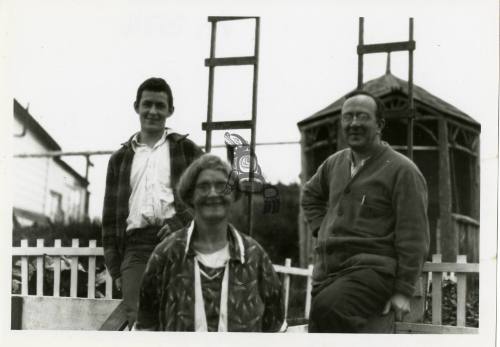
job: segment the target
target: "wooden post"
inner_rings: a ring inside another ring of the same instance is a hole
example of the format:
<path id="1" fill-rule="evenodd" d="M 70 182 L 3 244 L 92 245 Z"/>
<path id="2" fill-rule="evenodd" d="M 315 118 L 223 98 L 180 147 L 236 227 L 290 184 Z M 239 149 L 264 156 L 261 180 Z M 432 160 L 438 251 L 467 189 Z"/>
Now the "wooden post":
<path id="1" fill-rule="evenodd" d="M 88 269 L 88 284 L 87 297 L 90 298 L 95 298 L 95 290 L 96 268 L 96 256 L 89 256 Z M 96 248 L 96 240 L 89 240 L 89 248 L 94 249 Z"/>
<path id="2" fill-rule="evenodd" d="M 70 297 L 77 297 L 78 277 L 78 256 L 72 256 L 70 257 L 71 261 L 70 290 Z M 77 239 L 72 239 L 72 248 L 78 248 L 79 246 L 79 240 Z"/>
<path id="3" fill-rule="evenodd" d="M 37 274 L 36 291 L 36 295 L 39 296 L 43 296 L 43 287 L 44 265 L 44 255 L 38 255 L 36 258 L 36 268 Z M 37 248 L 43 248 L 44 246 L 44 239 L 37 239 Z"/>
<path id="4" fill-rule="evenodd" d="M 28 256 L 21 256 L 21 295 L 28 295 L 28 280 L 29 276 L 28 271 Z M 28 246 L 28 241 L 27 239 L 23 239 L 22 241 L 21 239 L 21 247 L 23 248 L 27 248 Z"/>
<path id="5" fill-rule="evenodd" d="M 407 140 L 407 155 L 409 159 L 413 161 L 413 139 L 415 110 L 413 94 L 413 49 L 408 50 L 409 58 L 408 83 L 409 114 L 408 117 Z M 413 18 L 409 18 L 409 42 L 413 41 Z"/>
<path id="6" fill-rule="evenodd" d="M 215 66 L 211 65 L 209 67 L 209 81 L 208 94 L 207 117 L 207 122 L 209 125 L 212 121 L 213 111 L 213 98 L 214 78 Z M 213 21 L 211 24 L 211 34 L 210 57 L 211 59 L 215 58 L 216 46 L 216 39 L 217 21 Z M 212 130 L 208 127 L 206 130 L 206 138 L 205 151 L 210 154 L 211 151 L 211 134 Z"/>
<path id="7" fill-rule="evenodd" d="M 456 273 L 457 281 L 457 300 L 456 304 L 457 312 L 457 326 L 462 327 L 466 327 L 466 309 L 467 273 Z M 457 255 L 457 263 L 462 264 L 467 263 L 467 255 Z"/>
<path id="8" fill-rule="evenodd" d="M 362 53 L 358 51 L 358 73 L 357 88 L 360 89 L 362 88 L 363 80 L 363 55 Z M 364 43 L 364 17 L 359 17 L 359 26 L 358 47 L 362 46 Z"/>
<path id="9" fill-rule="evenodd" d="M 284 289 L 284 295 L 285 315 L 285 320 L 287 319 L 288 309 L 290 286 L 290 274 L 285 272 L 284 275 L 284 279 L 283 283 Z M 287 271 L 291 266 L 291 260 L 290 258 L 286 258 L 285 263 L 285 268 L 287 268 Z"/>
<path id="10" fill-rule="evenodd" d="M 55 297 L 59 297 L 60 295 L 60 288 L 61 266 L 61 260 L 60 256 L 55 256 L 53 257 L 54 265 L 54 277 L 53 292 L 53 296 Z M 57 238 L 54 242 L 54 247 L 57 248 L 61 248 L 61 240 Z"/>
<path id="11" fill-rule="evenodd" d="M 437 325 L 442 325 L 442 272 L 432 272 L 432 324 Z M 442 263 L 442 258 L 440 254 L 434 254 L 432 258 L 432 263 Z"/>
<path id="12" fill-rule="evenodd" d="M 105 273 L 106 278 L 106 282 L 105 295 L 106 299 L 112 299 L 113 280 L 108 271 L 106 269 L 106 275 Z"/>
<path id="13" fill-rule="evenodd" d="M 307 264 L 307 262 L 309 251 L 309 240 L 311 236 L 306 225 L 302 209 L 299 205 L 298 233 L 299 231 L 299 258 L 300 266 L 303 267 Z M 300 130 L 301 138 L 300 142 L 301 150 L 301 171 L 300 176 L 301 186 L 302 190 L 309 177 L 309 166 L 308 157 L 306 151 L 306 139 L 307 135 L 305 130 Z"/>
<path id="14" fill-rule="evenodd" d="M 458 251 L 458 240 L 456 231 L 453 228 L 451 212 L 452 206 L 451 200 L 452 198 L 451 181 L 450 183 L 451 173 L 449 155 L 448 132 L 447 121 L 442 117 L 438 119 L 439 147 L 439 185 L 440 235 L 441 249 L 443 257 L 443 261 L 448 262 L 455 262 Z"/>
<path id="15" fill-rule="evenodd" d="M 311 263 L 308 267 L 309 274 L 307 278 L 306 291 L 305 310 L 305 318 L 308 319 L 309 317 L 311 305 L 311 301 L 312 281 L 312 276 L 313 266 Z"/>

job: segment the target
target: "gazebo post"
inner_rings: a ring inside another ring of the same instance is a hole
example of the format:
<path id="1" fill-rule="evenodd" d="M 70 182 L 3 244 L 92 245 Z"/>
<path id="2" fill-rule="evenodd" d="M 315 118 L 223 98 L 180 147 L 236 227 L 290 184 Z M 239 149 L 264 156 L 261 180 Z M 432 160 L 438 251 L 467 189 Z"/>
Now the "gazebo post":
<path id="1" fill-rule="evenodd" d="M 299 258 L 300 266 L 303 267 L 307 266 L 309 253 L 309 245 L 311 241 L 312 236 L 309 229 L 306 225 L 305 220 L 303 214 L 302 208 L 299 207 L 299 219 L 298 223 L 299 241 Z M 304 187 L 304 185 L 307 181 L 307 176 L 309 172 L 309 162 L 307 156 L 306 150 L 307 136 L 305 130 L 300 130 L 301 138 L 300 142 L 301 150 L 301 172 L 300 177 L 301 183 L 301 187 Z"/>
<path id="2" fill-rule="evenodd" d="M 479 221 L 480 219 L 480 144 L 479 135 L 475 135 L 477 136 L 477 143 L 473 149 L 476 153 L 476 155 L 473 159 L 472 176 L 473 178 L 471 188 L 471 195 L 472 199 L 471 210 L 471 217 Z"/>
<path id="3" fill-rule="evenodd" d="M 338 119 L 337 128 L 337 151 L 341 150 L 347 147 L 346 141 L 342 130 L 341 118 L 339 115 Z"/>
<path id="4" fill-rule="evenodd" d="M 449 153 L 448 132 L 447 120 L 443 117 L 442 117 L 438 119 L 439 163 L 439 205 L 440 235 L 440 239 L 436 240 L 440 245 L 443 257 L 443 261 L 448 262 L 455 262 L 458 251 L 458 236 L 456 231 L 453 226 L 451 213 L 452 207 L 452 194 L 450 178 L 451 174 Z"/>

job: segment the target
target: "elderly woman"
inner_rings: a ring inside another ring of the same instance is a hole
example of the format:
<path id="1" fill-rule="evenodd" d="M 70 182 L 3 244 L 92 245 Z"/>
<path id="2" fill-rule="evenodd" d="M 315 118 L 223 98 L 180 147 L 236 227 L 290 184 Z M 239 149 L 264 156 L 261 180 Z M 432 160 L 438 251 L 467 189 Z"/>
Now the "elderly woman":
<path id="1" fill-rule="evenodd" d="M 255 240 L 237 231 L 228 221 L 231 206 L 238 197 L 238 189 L 231 189 L 227 184 L 231 167 L 217 156 L 205 154 L 191 164 L 184 173 L 179 182 L 178 193 L 183 202 L 194 211 L 194 221 L 189 227 L 176 231 L 157 246 L 150 258 L 142 281 L 136 330 L 192 331 L 245 331 L 250 332 L 279 331 L 284 322 L 284 314 L 280 283 L 267 254 Z"/>

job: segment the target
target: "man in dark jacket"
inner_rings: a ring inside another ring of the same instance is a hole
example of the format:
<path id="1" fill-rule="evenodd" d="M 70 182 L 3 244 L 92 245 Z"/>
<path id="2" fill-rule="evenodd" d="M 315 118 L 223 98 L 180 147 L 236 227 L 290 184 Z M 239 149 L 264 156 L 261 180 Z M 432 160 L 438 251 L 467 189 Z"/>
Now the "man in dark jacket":
<path id="1" fill-rule="evenodd" d="M 384 123 L 382 102 L 366 92 L 357 91 L 347 96 L 342 108 L 341 121 L 342 129 L 349 147 L 330 156 L 318 169 L 316 173 L 305 185 L 301 201 L 307 223 L 318 240 L 315 255 L 312 299 L 309 332 L 361 332 L 370 317 L 386 313 L 392 308 L 398 320 L 410 310 L 410 299 L 414 292 L 416 283 L 429 248 L 429 235 L 427 215 L 427 189 L 425 179 L 412 161 L 392 149 L 380 139 Z"/>
<path id="2" fill-rule="evenodd" d="M 202 150 L 184 136 L 178 134 L 165 127 L 166 119 L 172 115 L 174 109 L 172 92 L 168 84 L 162 78 L 149 78 L 138 87 L 134 108 L 140 119 L 140 131 L 131 137 L 119 150 L 112 154 L 108 166 L 102 221 L 103 227 L 103 243 L 106 266 L 117 288 L 122 291 L 123 299 L 126 306 L 129 326 L 133 326 L 136 316 L 140 284 L 149 256 L 159 241 L 172 232 L 182 228 L 189 224 L 192 218 L 187 209 L 176 196 L 175 187 L 183 171 L 191 162 L 202 154 Z"/>

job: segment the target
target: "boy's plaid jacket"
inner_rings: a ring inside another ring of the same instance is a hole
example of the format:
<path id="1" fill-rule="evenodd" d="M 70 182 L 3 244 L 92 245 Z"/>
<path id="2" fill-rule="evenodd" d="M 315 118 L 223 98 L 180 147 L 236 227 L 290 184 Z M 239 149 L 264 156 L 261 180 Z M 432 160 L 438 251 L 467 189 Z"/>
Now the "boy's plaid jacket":
<path id="1" fill-rule="evenodd" d="M 108 164 L 102 220 L 102 236 L 106 266 L 111 276 L 115 279 L 121 276 L 120 270 L 125 242 L 126 221 L 129 214 L 129 200 L 131 192 L 130 179 L 131 168 L 134 155 L 131 143 L 132 137 L 127 142 L 123 143 L 121 148 L 112 154 Z M 173 133 L 167 133 L 167 140 L 169 145 L 171 174 L 171 186 L 175 188 L 182 173 L 189 165 L 193 161 L 203 153 L 201 149 L 184 135 Z M 192 217 L 188 210 L 180 201 L 174 188 L 174 202 L 176 214 L 166 221 L 172 231 L 180 229 L 189 223 Z"/>

